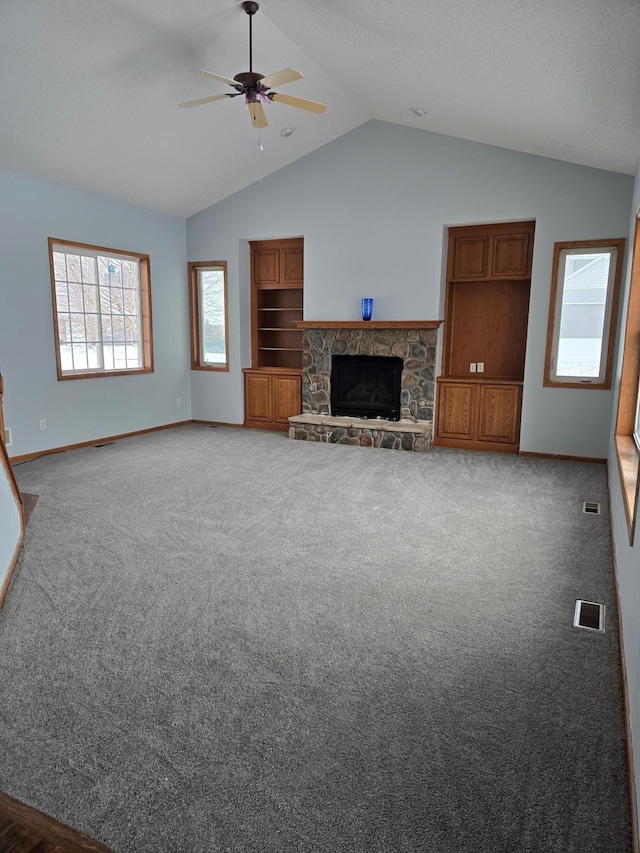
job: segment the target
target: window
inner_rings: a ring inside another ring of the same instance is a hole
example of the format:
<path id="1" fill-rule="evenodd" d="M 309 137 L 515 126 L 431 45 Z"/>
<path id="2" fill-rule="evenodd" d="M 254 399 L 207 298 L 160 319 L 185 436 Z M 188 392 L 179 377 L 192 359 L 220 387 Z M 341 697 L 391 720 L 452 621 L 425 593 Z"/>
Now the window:
<path id="1" fill-rule="evenodd" d="M 192 369 L 223 371 L 229 371 L 228 346 L 227 294 L 227 268 L 226 262 L 189 262 Z"/>
<path id="2" fill-rule="evenodd" d="M 58 379 L 70 379 L 153 371 L 149 256 L 48 238 L 49 244 L 54 313 Z"/>
<path id="3" fill-rule="evenodd" d="M 616 318 L 625 239 L 614 240 L 555 243 L 544 382 L 545 386 L 610 388 L 614 338 L 613 330 Z"/>
<path id="4" fill-rule="evenodd" d="M 640 210 L 636 221 L 625 334 L 622 361 L 615 434 L 616 453 L 627 522 L 630 544 L 633 544 L 638 504 L 638 488 L 640 484 L 640 434 L 640 386 L 639 382 L 640 372 Z"/>

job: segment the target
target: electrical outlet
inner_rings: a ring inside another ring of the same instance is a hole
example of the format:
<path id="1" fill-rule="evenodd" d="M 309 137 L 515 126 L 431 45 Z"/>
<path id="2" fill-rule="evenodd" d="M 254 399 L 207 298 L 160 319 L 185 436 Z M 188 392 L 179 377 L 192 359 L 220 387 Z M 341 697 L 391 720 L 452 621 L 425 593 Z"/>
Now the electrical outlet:
<path id="1" fill-rule="evenodd" d="M 478 362 L 477 365 L 477 372 L 479 373 L 483 373 L 484 371 L 484 363 L 482 362 Z"/>
<path id="2" fill-rule="evenodd" d="M 176 403 L 177 407 L 181 407 L 181 398 L 178 397 Z"/>
<path id="3" fill-rule="evenodd" d="M 476 363 L 470 363 L 470 365 L 469 369 L 471 373 L 475 373 L 476 371 Z"/>
<path id="4" fill-rule="evenodd" d="M 4 438 L 5 446 L 8 446 L 7 447 L 12 445 L 12 431 L 10 427 L 8 427 L 4 429 Z"/>
<path id="5" fill-rule="evenodd" d="M 47 428 L 47 423 L 45 419 L 41 419 L 40 422 L 40 429 L 42 430 L 46 430 Z"/>

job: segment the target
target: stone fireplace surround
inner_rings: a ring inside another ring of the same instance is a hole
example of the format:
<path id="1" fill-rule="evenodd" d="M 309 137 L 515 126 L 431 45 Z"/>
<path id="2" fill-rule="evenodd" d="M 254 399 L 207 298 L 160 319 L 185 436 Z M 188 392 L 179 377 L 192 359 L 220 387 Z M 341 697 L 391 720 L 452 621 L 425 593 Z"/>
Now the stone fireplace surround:
<path id="1" fill-rule="evenodd" d="M 296 439 L 422 451 L 431 448 L 432 432 L 437 331 L 441 321 L 300 321 L 296 325 L 303 330 L 302 414 L 289 419 L 289 436 Z M 330 383 L 333 354 L 399 356 L 404 361 L 401 385 L 401 420 L 395 421 L 330 416 Z"/>

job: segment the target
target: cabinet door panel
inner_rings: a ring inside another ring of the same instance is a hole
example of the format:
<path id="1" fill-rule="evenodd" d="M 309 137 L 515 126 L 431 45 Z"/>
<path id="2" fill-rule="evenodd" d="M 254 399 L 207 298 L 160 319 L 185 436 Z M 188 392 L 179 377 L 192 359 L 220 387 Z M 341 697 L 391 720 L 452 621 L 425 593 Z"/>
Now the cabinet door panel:
<path id="1" fill-rule="evenodd" d="M 253 255 L 254 273 L 254 278 L 255 282 L 258 287 L 262 286 L 277 285 L 280 279 L 280 269 L 279 267 L 280 253 L 279 249 L 261 249 L 254 251 Z"/>
<path id="2" fill-rule="evenodd" d="M 530 233 L 524 233 L 498 236 L 495 237 L 492 265 L 492 273 L 493 277 L 526 278 L 530 276 L 530 265 L 529 261 L 530 249 Z"/>
<path id="3" fill-rule="evenodd" d="M 273 375 L 274 391 L 274 418 L 276 422 L 283 423 L 288 423 L 288 418 L 295 415 L 299 415 L 302 411 L 301 398 L 301 379 L 297 376 L 285 376 Z"/>
<path id="4" fill-rule="evenodd" d="M 511 443 L 518 443 L 520 399 L 521 386 L 492 386 L 488 385 L 480 387 L 480 411 L 478 441 L 485 441 Z"/>
<path id="5" fill-rule="evenodd" d="M 464 279 L 483 278 L 487 277 L 490 242 L 490 237 L 460 237 L 455 239 L 453 270 L 453 279 Z"/>
<path id="6" fill-rule="evenodd" d="M 440 383 L 438 390 L 439 395 L 438 410 L 438 435 L 442 437 L 474 440 L 476 431 L 477 413 L 475 404 L 477 388 L 472 385 L 450 384 Z"/>
<path id="7" fill-rule="evenodd" d="M 271 393 L 272 383 L 272 377 L 268 375 L 247 374 L 245 376 L 245 416 L 247 420 L 257 420 L 272 421 L 272 397 Z"/>
<path id="8" fill-rule="evenodd" d="M 303 247 L 295 247 L 293 248 L 284 248 L 282 251 L 283 267 L 282 276 L 282 283 L 287 285 L 292 284 L 300 285 L 303 281 Z"/>

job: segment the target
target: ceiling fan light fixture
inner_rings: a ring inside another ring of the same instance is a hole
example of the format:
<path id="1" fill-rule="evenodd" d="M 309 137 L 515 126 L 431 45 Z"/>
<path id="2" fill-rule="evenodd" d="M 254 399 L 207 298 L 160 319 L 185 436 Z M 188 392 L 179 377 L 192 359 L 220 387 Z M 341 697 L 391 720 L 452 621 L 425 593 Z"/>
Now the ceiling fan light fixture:
<path id="1" fill-rule="evenodd" d="M 410 111 L 416 116 L 420 118 L 425 116 L 426 114 L 426 110 L 422 108 L 414 107 L 410 107 Z"/>

